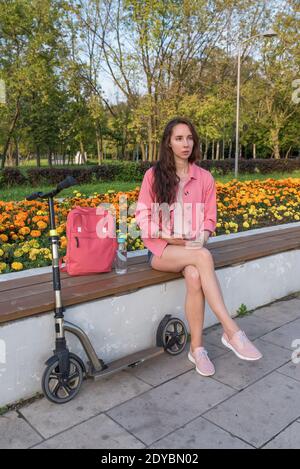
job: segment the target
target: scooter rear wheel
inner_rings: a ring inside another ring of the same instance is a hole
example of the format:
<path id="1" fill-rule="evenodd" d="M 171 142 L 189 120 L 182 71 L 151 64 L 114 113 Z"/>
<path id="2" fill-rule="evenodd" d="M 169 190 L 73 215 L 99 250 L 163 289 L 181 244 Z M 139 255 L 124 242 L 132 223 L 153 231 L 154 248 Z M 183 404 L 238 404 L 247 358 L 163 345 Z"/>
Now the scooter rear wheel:
<path id="1" fill-rule="evenodd" d="M 46 398 L 50 401 L 58 404 L 62 404 L 70 401 L 78 394 L 83 380 L 83 371 L 80 363 L 75 357 L 70 357 L 70 361 L 69 374 L 67 379 L 63 380 L 59 368 L 59 363 L 58 359 L 51 364 L 45 369 L 42 379 L 42 388 Z"/>
<path id="2" fill-rule="evenodd" d="M 176 355 L 181 353 L 185 348 L 187 341 L 187 332 L 186 327 L 183 321 L 177 318 L 171 317 L 171 315 L 166 315 L 159 325 L 157 332 L 157 346 L 163 346 L 166 352 L 172 355 Z"/>

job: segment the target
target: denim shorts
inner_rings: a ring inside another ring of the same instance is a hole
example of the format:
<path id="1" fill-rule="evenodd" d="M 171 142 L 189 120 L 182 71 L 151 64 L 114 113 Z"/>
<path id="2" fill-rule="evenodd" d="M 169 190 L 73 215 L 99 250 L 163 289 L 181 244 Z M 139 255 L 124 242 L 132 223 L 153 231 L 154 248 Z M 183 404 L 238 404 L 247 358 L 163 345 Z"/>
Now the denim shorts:
<path id="1" fill-rule="evenodd" d="M 154 255 L 149 249 L 148 252 L 148 263 L 150 266 L 151 268 L 151 263 Z"/>

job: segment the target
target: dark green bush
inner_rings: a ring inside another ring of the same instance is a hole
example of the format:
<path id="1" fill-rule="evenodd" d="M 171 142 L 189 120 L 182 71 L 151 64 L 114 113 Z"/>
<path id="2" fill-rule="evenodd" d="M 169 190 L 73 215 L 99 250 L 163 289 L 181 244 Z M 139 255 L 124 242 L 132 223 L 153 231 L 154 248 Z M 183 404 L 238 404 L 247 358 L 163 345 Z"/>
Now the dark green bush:
<path id="1" fill-rule="evenodd" d="M 26 178 L 18 168 L 4 168 L 0 173 L 0 188 L 1 186 L 10 187 L 25 184 L 26 182 Z"/>
<path id="2" fill-rule="evenodd" d="M 48 167 L 26 169 L 22 167 L 22 172 L 17 168 L 6 168 L 0 172 L 0 185 L 8 187 L 27 183 L 34 187 L 44 185 L 54 185 L 63 180 L 66 176 L 71 175 L 77 179 L 80 184 L 96 182 L 124 181 L 122 182 L 134 181 L 138 182 L 142 181 L 144 174 L 154 163 L 146 162 L 113 161 L 102 165 L 74 166 L 67 166 L 63 168 Z M 300 159 L 261 159 L 249 160 L 241 159 L 239 162 L 239 174 L 248 173 L 257 173 L 266 174 L 272 172 L 291 172 L 300 168 Z M 234 173 L 235 159 L 226 159 L 224 160 L 203 160 L 197 164 L 210 171 L 214 175 L 218 174 L 223 175 Z"/>

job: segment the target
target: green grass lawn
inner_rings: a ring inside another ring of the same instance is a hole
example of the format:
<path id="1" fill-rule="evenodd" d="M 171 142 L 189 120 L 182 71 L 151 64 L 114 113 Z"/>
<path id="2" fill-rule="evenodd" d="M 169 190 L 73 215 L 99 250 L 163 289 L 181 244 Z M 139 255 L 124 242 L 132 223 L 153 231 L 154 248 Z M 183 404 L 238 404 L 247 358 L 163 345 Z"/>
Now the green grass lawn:
<path id="1" fill-rule="evenodd" d="M 72 187 L 63 191 L 62 195 L 65 197 L 73 195 L 73 192 L 76 188 L 81 194 L 91 195 L 95 192 L 104 193 L 109 189 L 119 191 L 127 191 L 135 189 L 135 187 L 141 185 L 141 181 L 126 182 L 114 181 L 112 182 L 104 182 L 100 183 L 84 184 Z M 0 200 L 7 201 L 16 201 L 24 199 L 28 195 L 36 191 L 49 191 L 53 186 L 45 186 L 33 188 L 30 186 L 17 186 L 19 187 L 5 188 L 0 188 Z M 243 174 L 238 177 L 238 181 L 253 180 L 257 179 L 260 180 L 264 180 L 268 178 L 278 179 L 282 179 L 290 177 L 296 178 L 300 178 L 300 169 L 291 173 L 270 173 L 262 175 L 263 174 Z M 216 175 L 214 176 L 215 180 L 224 183 L 226 183 L 234 179 L 234 174 L 230 174 L 225 176 Z"/>

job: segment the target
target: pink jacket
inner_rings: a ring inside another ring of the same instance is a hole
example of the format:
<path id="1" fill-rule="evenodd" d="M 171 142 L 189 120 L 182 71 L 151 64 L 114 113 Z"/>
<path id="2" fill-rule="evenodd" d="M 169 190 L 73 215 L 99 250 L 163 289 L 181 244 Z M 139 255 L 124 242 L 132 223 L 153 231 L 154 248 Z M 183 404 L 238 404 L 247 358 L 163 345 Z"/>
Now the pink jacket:
<path id="1" fill-rule="evenodd" d="M 199 215 L 198 208 L 196 211 L 196 205 L 203 207 L 203 222 L 200 229 L 210 231 L 211 233 L 215 231 L 217 218 L 215 181 L 210 172 L 193 163 L 189 165 L 189 176 L 184 186 L 184 190 L 182 196 L 183 202 L 192 215 L 190 224 L 195 228 Z M 162 228 L 153 217 L 153 208 L 155 201 L 151 194 L 151 190 L 154 176 L 152 167 L 145 172 L 141 187 L 136 209 L 135 214 L 136 221 L 141 230 L 141 234 L 144 244 L 151 252 L 160 257 L 168 243 L 164 240 L 158 237 L 158 230 Z M 168 228 L 172 231 L 174 227 L 174 203 L 169 207 L 170 215 Z M 172 236 L 162 236 L 166 238 Z"/>

